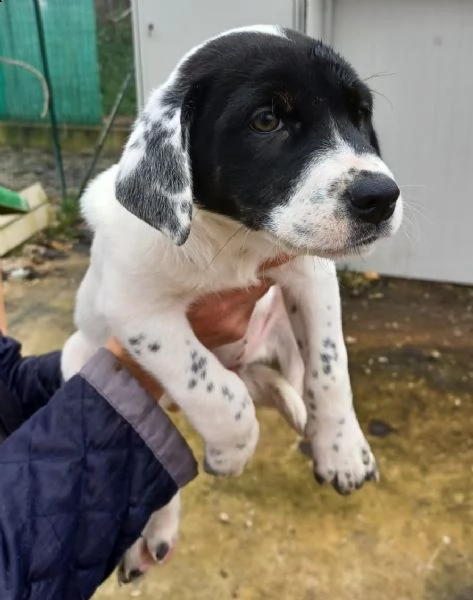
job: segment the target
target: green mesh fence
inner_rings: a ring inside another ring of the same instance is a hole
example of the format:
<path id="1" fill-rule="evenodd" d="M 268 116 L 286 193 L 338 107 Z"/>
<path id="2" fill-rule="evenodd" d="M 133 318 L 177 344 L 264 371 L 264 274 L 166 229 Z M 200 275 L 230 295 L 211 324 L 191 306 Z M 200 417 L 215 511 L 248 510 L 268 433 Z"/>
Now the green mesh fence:
<path id="1" fill-rule="evenodd" d="M 63 123 L 76 124 L 98 124 L 102 116 L 97 54 L 95 8 L 93 0 L 41 0 L 41 10 L 44 26 L 48 59 L 58 120 Z M 32 0 L 3 0 L 0 4 L 0 57 L 22 61 L 42 71 L 34 9 Z M 0 119 L 22 121 L 40 121 L 44 100 L 41 85 L 37 78 L 21 67 L 0 63 Z"/>

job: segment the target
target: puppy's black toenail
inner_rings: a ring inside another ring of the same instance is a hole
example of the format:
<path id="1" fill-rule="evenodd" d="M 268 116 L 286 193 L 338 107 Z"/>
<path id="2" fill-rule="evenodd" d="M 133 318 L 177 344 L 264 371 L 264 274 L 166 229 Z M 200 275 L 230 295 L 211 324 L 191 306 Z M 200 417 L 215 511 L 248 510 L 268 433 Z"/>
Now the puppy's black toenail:
<path id="1" fill-rule="evenodd" d="M 158 561 L 162 561 L 166 557 L 170 550 L 169 545 L 165 542 L 161 542 L 158 546 L 156 550 L 156 557 Z"/>
<path id="2" fill-rule="evenodd" d="M 325 479 L 320 475 L 318 473 L 314 472 L 314 477 L 318 484 L 323 485 L 325 483 Z"/>
<path id="3" fill-rule="evenodd" d="M 342 488 L 338 479 L 338 477 L 336 477 L 332 483 L 333 486 L 336 492 L 341 495 L 348 495 L 350 494 L 350 490 L 345 488 Z"/>
<path id="4" fill-rule="evenodd" d="M 305 440 L 301 440 L 299 443 L 298 448 L 301 453 L 305 456 L 309 458 L 312 458 L 312 451 L 311 446 L 309 442 Z"/>
<path id="5" fill-rule="evenodd" d="M 137 569 L 132 569 L 128 575 L 128 577 L 125 576 L 124 580 L 122 581 L 125 583 L 131 583 L 135 581 L 141 577 L 143 575 L 141 571 Z"/>
<path id="6" fill-rule="evenodd" d="M 205 458 L 204 461 L 203 467 L 205 472 L 210 475 L 215 476 L 219 476 L 220 474 L 212 468 L 209 464 Z"/>

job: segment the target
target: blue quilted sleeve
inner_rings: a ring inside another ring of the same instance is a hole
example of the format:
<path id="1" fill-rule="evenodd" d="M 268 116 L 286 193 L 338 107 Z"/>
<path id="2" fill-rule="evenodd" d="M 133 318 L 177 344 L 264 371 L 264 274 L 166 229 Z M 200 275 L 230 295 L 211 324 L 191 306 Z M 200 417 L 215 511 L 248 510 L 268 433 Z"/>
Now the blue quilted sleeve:
<path id="1" fill-rule="evenodd" d="M 103 349 L 86 367 L 82 373 L 60 388 L 47 404 L 38 410 L 0 445 L 0 600 L 82 600 L 90 598 L 98 586 L 114 569 L 124 552 L 138 537 L 151 513 L 169 502 L 178 489 L 190 481 L 197 473 L 195 460 L 188 446 L 165 414 L 145 393 L 109 353 Z"/>
<path id="2" fill-rule="evenodd" d="M 8 435 L 16 429 L 37 410 L 49 401 L 49 400 L 61 385 L 60 352 L 56 352 L 42 355 L 38 357 L 22 358 L 20 344 L 14 340 L 0 334 L 0 430 L 4 435 Z"/>

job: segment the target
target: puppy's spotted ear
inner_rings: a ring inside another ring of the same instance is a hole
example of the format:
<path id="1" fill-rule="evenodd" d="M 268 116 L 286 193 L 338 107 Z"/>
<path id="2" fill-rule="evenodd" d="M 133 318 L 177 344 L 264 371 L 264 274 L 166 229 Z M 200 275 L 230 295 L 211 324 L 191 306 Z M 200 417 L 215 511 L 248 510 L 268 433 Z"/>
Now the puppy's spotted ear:
<path id="1" fill-rule="evenodd" d="M 182 245 L 188 238 L 191 224 L 193 199 L 190 162 L 188 151 L 188 135 L 191 115 L 189 109 L 185 104 L 187 94 L 182 83 L 175 79 L 154 91 L 136 122 L 119 163 L 116 185 L 116 195 L 119 202 L 134 215 L 165 234 L 178 245 Z"/>

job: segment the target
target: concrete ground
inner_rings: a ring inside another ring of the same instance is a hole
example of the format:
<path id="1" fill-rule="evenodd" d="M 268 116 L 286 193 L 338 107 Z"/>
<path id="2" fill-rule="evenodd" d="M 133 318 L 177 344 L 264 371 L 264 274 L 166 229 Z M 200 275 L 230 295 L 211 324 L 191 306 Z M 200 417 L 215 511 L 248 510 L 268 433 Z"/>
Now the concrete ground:
<path id="1" fill-rule="evenodd" d="M 308 462 L 297 449 L 297 440 L 276 415 L 261 413 L 262 441 L 251 465 L 241 478 L 222 481 L 203 475 L 185 491 L 181 541 L 170 564 L 154 570 L 139 587 L 117 587 L 114 576 L 99 589 L 95 600 L 132 598 L 182 600 L 274 600 L 473 600 L 473 290 L 458 287 L 399 281 L 374 282 L 355 297 L 348 288 L 344 294 L 346 333 L 348 337 L 353 383 L 359 417 L 376 454 L 382 474 L 380 485 L 370 484 L 351 497 L 339 497 L 333 490 L 314 484 Z M 21 338 L 28 353 L 58 348 L 70 330 L 73 295 L 87 258 L 75 256 L 63 262 L 55 263 L 45 280 L 7 283 L 7 301 L 12 333 Z M 200 442 L 179 417 L 178 423 L 201 458 Z"/>

